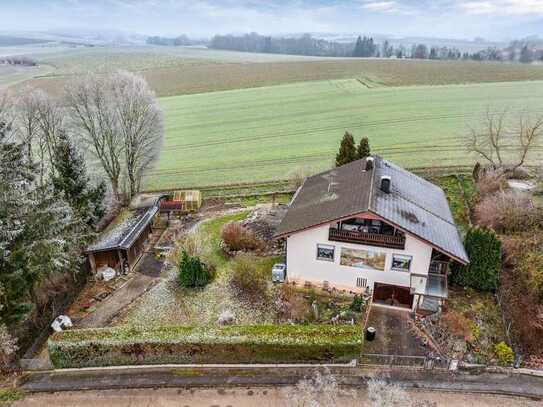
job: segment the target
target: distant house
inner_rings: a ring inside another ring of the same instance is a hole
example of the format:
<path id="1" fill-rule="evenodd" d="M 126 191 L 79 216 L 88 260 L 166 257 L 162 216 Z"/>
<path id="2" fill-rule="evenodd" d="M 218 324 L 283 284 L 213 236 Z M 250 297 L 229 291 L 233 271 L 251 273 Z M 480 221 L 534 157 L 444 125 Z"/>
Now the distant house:
<path id="1" fill-rule="evenodd" d="M 144 253 L 146 244 L 152 231 L 152 224 L 155 217 L 159 210 L 158 203 L 146 208 L 129 211 L 127 216 L 118 224 L 112 225 L 103 233 L 98 238 L 96 242 L 86 248 L 85 252 L 89 261 L 92 271 L 95 273 L 101 268 L 105 266 L 111 267 L 120 273 L 131 271 Z"/>
<path id="2" fill-rule="evenodd" d="M 307 178 L 292 199 L 288 212 L 276 231 L 275 239 L 286 238 L 288 279 L 304 284 L 322 285 L 355 292 L 372 291 L 374 303 L 415 310 L 437 311 L 448 295 L 447 276 L 451 261 L 466 265 L 469 260 L 454 222 L 443 190 L 431 183 L 375 155 Z"/>

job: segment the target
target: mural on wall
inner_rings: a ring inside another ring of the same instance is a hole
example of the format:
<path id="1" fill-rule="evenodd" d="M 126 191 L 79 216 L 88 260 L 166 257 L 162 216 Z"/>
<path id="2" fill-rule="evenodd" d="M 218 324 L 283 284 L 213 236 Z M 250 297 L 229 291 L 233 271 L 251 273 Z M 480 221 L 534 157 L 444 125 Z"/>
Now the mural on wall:
<path id="1" fill-rule="evenodd" d="M 340 264 L 346 266 L 355 267 L 372 271 L 385 271 L 385 265 L 386 253 L 368 250 L 351 249 L 343 247 L 342 246 Z"/>

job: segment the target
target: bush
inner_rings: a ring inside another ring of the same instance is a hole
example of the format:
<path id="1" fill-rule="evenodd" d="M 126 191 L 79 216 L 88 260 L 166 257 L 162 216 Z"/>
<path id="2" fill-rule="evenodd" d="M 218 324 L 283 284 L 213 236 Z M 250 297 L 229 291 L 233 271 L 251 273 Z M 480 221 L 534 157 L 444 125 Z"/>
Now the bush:
<path id="1" fill-rule="evenodd" d="M 486 169 L 476 180 L 476 186 L 481 196 L 485 196 L 497 192 L 506 188 L 507 184 L 506 178 L 502 170 L 498 170 Z"/>
<path id="2" fill-rule="evenodd" d="M 460 313 L 455 311 L 449 311 L 442 316 L 442 323 L 446 326 L 448 331 L 452 336 L 462 338 L 468 342 L 471 342 L 475 339 L 474 334 L 474 324 Z"/>
<path id="3" fill-rule="evenodd" d="M 525 281 L 525 283 L 530 293 L 539 303 L 543 303 L 543 252 L 536 249 L 535 251 L 526 252 L 522 254 L 522 257 L 518 259 L 516 267 L 514 268 L 514 272 L 517 277 Z"/>
<path id="4" fill-rule="evenodd" d="M 467 266 L 462 266 L 455 264 L 451 275 L 451 281 L 456 284 L 466 287 L 471 287 L 479 290 L 488 291 L 496 290 L 498 283 L 498 278 L 502 265 L 501 243 L 494 232 L 488 228 L 480 227 L 475 227 L 468 230 L 464 243 L 470 262 Z"/>
<path id="5" fill-rule="evenodd" d="M 488 195 L 481 200 L 476 206 L 474 212 L 476 221 L 480 225 L 492 228 L 498 232 L 510 232 L 523 231 L 532 228 L 540 222 L 541 218 L 538 210 L 534 207 L 530 199 L 525 195 L 512 191 L 506 191 Z"/>
<path id="6" fill-rule="evenodd" d="M 109 328 L 70 330 L 53 334 L 48 342 L 49 354 L 55 368 L 74 368 L 100 366 L 131 365 L 173 363 L 189 364 L 198 363 L 301 363 L 346 362 L 359 357 L 362 342 L 359 326 L 344 325 L 340 326 L 326 325 L 250 325 L 240 326 L 232 325 L 221 327 L 204 327 L 176 326 L 151 328 L 122 326 Z"/>
<path id="7" fill-rule="evenodd" d="M 280 284 L 275 290 L 275 299 L 274 303 L 276 311 L 281 320 L 286 321 L 291 320 L 289 321 L 304 322 L 309 320 L 312 313 L 311 311 L 310 302 L 293 286 L 289 284 Z"/>
<path id="8" fill-rule="evenodd" d="M 189 256 L 187 252 L 183 250 L 179 264 L 178 278 L 179 284 L 183 287 L 192 288 L 205 286 L 213 279 L 213 271 L 209 269 L 207 265 L 202 262 L 199 257 L 195 257 Z"/>
<path id="9" fill-rule="evenodd" d="M 356 312 L 362 312 L 363 308 L 364 308 L 365 302 L 362 296 L 363 295 L 355 295 L 352 302 L 350 306 L 350 310 Z"/>
<path id="10" fill-rule="evenodd" d="M 232 265 L 232 271 L 231 283 L 233 287 L 240 295 L 249 297 L 252 299 L 263 299 L 267 297 L 269 284 L 271 280 L 271 271 L 260 265 L 256 257 L 249 255 L 237 256 Z"/>
<path id="11" fill-rule="evenodd" d="M 507 366 L 512 364 L 514 360 L 514 354 L 512 350 L 508 345 L 503 342 L 500 342 L 494 346 L 494 351 L 501 365 Z"/>
<path id="12" fill-rule="evenodd" d="M 245 228 L 238 222 L 229 222 L 222 228 L 221 236 L 224 243 L 230 251 L 237 251 L 244 250 L 244 251 L 257 249 L 261 246 L 260 242 L 256 237 L 253 232 Z"/>

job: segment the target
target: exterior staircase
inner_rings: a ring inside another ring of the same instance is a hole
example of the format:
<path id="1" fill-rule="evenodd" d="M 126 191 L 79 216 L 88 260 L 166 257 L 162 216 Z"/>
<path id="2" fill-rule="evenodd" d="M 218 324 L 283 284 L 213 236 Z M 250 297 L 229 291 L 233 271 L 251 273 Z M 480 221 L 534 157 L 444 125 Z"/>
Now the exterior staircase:
<path id="1" fill-rule="evenodd" d="M 423 300 L 420 304 L 417 310 L 424 314 L 428 314 L 427 315 L 435 313 L 441 312 L 441 301 L 439 298 L 435 298 L 427 296 L 424 296 Z"/>

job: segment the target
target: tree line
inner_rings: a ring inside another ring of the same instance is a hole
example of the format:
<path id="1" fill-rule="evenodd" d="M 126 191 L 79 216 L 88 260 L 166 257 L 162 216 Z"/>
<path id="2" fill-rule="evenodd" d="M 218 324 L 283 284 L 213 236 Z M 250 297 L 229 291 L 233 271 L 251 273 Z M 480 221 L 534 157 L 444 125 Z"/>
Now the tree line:
<path id="1" fill-rule="evenodd" d="M 401 45 L 394 46 L 390 41 L 386 40 L 380 43 L 370 36 L 359 36 L 354 43 L 330 41 L 315 38 L 308 34 L 297 37 L 273 37 L 252 33 L 243 35 L 215 35 L 209 43 L 210 48 L 248 52 L 288 54 L 314 56 L 347 57 L 356 57 L 365 58 L 374 57 L 403 59 L 462 60 L 489 61 L 516 61 L 524 63 L 529 63 L 539 60 L 543 61 L 543 44 L 529 43 L 521 41 L 514 41 L 507 47 L 503 49 L 492 47 L 474 52 L 463 52 L 455 47 L 442 47 L 432 46 L 422 43 L 418 43 L 408 47 Z"/>
<path id="2" fill-rule="evenodd" d="M 143 173 L 157 158 L 163 135 L 162 114 L 154 95 L 142 77 L 126 72 L 120 72 L 105 76 L 89 76 L 73 82 L 67 87 L 63 99 L 54 99 L 41 90 L 26 88 L 15 94 L 0 95 L 0 337 L 7 338 L 20 334 L 22 322 L 37 321 L 56 295 L 62 297 L 72 290 L 77 280 L 81 278 L 82 250 L 94 237 L 106 212 L 129 200 L 139 189 Z M 0 345 L 0 357 L 5 359 L 5 350 Z"/>

